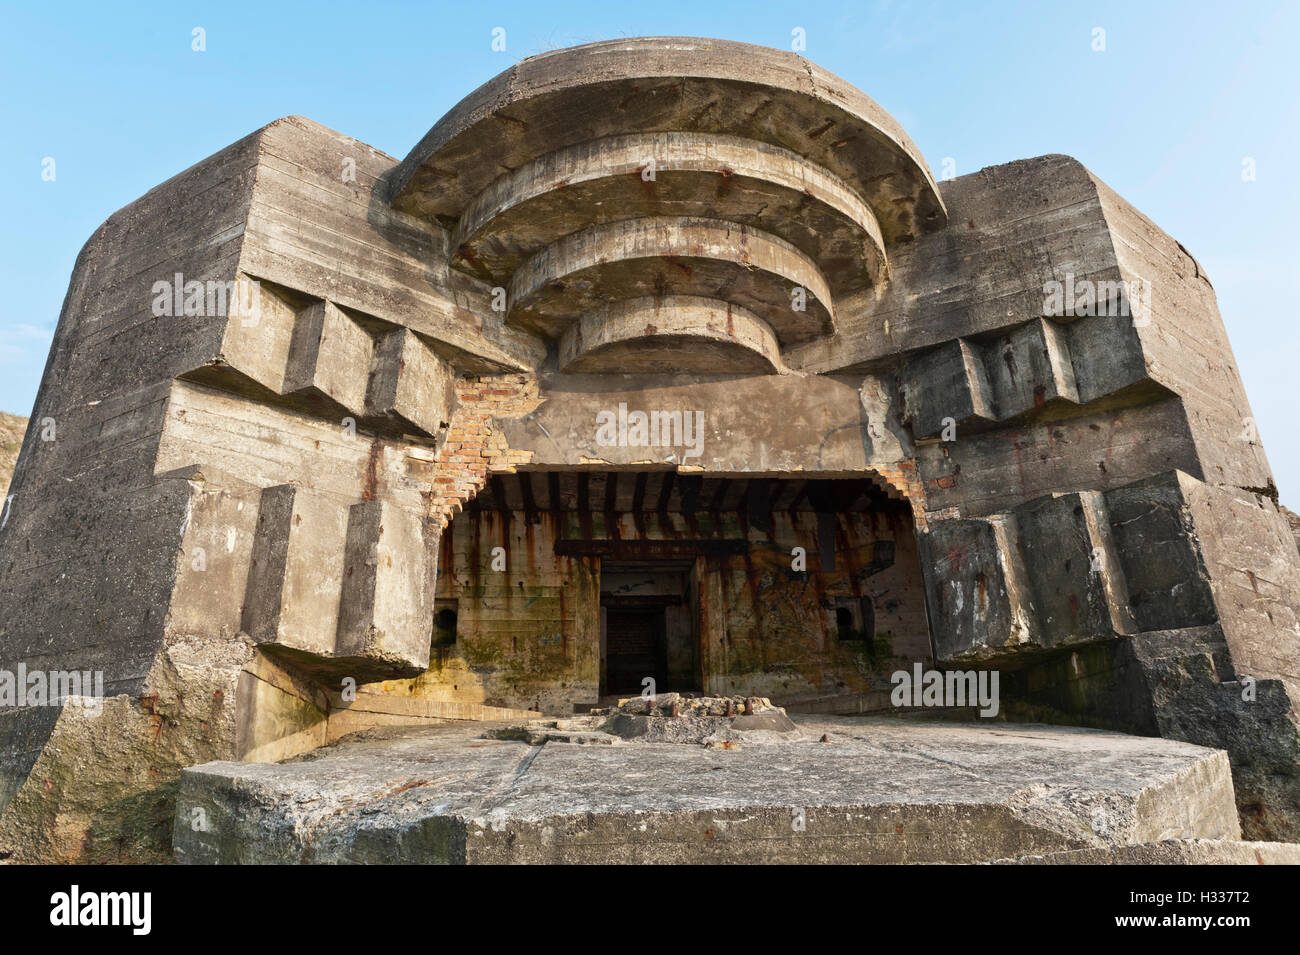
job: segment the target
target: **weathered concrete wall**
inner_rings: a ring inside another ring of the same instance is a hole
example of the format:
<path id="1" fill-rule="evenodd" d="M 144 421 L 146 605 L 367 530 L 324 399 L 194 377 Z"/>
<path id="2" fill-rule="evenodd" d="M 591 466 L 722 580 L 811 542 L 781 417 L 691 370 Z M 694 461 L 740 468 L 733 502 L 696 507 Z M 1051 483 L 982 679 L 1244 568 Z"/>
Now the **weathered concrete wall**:
<path id="1" fill-rule="evenodd" d="M 1054 492 L 1108 490 L 1173 469 L 1185 470 L 1198 468 L 1184 409 L 1178 400 L 1168 399 L 1127 407 L 1100 407 L 1068 417 L 1047 418 L 1003 429 L 968 434 L 959 429 L 953 442 L 931 441 L 917 444 L 917 472 L 924 485 L 927 511 L 932 517 L 984 517 Z"/>
<path id="2" fill-rule="evenodd" d="M 1234 674 L 1228 645 L 1218 624 L 1137 634 L 1124 639 L 1082 645 L 1065 653 L 1050 655 L 1002 673 L 1002 691 L 1007 714 L 1010 719 L 1092 726 L 1142 735 L 1157 735 L 1228 750 L 1243 833 L 1255 838 L 1286 839 L 1300 823 L 1295 810 L 1296 764 L 1300 756 L 1300 742 L 1284 683 L 1275 679 L 1246 680 Z"/>
<path id="3" fill-rule="evenodd" d="M 1093 176 L 1112 239 L 1116 260 L 1126 281 L 1143 281 L 1149 290 L 1149 314 L 1136 324 L 1149 377 L 1178 394 L 1186 409 L 1200 467 L 1199 476 L 1209 484 L 1256 489 L 1275 499 L 1272 477 L 1259 437 L 1209 278 L 1190 252 Z"/>
<path id="4" fill-rule="evenodd" d="M 1279 510 L 1285 519 L 1293 537 L 1295 538 L 1298 550 L 1300 550 L 1300 516 L 1284 506 L 1279 504 Z"/>
<path id="5" fill-rule="evenodd" d="M 175 690 L 158 686 L 167 610 L 192 490 L 187 481 L 156 476 L 153 466 L 171 377 L 203 362 L 219 345 L 213 323 L 175 318 L 154 317 L 152 285 L 181 273 L 192 281 L 233 280 L 256 167 L 258 138 L 255 134 L 169 181 L 107 220 L 81 251 L 64 306 L 32 418 L 54 422 L 53 440 L 42 440 L 43 427 L 30 427 L 10 491 L 11 501 L 0 534 L 0 600 L 6 610 L 0 628 L 0 669 L 102 671 L 105 693 L 131 712 L 122 731 L 131 734 L 140 759 L 165 779 L 198 753 L 228 753 L 228 726 L 219 720 L 189 723 L 181 755 L 149 744 L 152 733 L 129 728 L 152 723 L 143 698 Z M 35 839 L 50 839 L 49 819 L 60 811 L 53 776 L 78 781 L 70 762 L 49 769 L 34 797 L 45 804 L 39 821 L 12 803 L 44 747 L 46 763 L 58 760 L 59 749 L 46 746 L 61 719 L 57 707 L 6 709 L 0 716 L 0 807 L 14 806 L 5 816 L 3 842 L 23 850 Z M 73 824 L 59 827 L 67 841 L 50 850 L 76 859 L 83 851 L 84 830 Z M 220 672 L 226 655 L 219 651 L 209 661 L 214 673 L 193 673 L 203 683 Z M 125 793 L 100 794 L 105 804 L 116 802 Z M 123 826 L 148 825 L 126 815 Z"/>
<path id="6" fill-rule="evenodd" d="M 1066 156 L 1046 156 L 1000 165 L 938 184 L 949 213 L 948 228 L 891 249 L 891 281 L 841 304 L 837 335 L 788 350 L 784 357 L 791 368 L 808 372 L 831 373 L 896 364 L 898 359 L 958 338 L 1018 327 L 1043 315 L 1043 284 L 1068 272 L 1080 279 L 1120 279 L 1097 191 L 1085 168 Z"/>
<path id="7" fill-rule="evenodd" d="M 391 208 L 384 199 L 387 181 L 398 161 L 374 148 L 297 115 L 275 122 L 262 133 L 257 189 L 251 201 L 240 266 L 249 274 L 411 329 L 437 342 L 436 351 L 474 370 L 501 371 L 532 366 L 545 355 L 544 344 L 529 335 L 506 327 L 491 308 L 487 288 L 447 268 L 447 231 Z"/>
<path id="8" fill-rule="evenodd" d="M 195 759 L 251 751 L 278 738 L 275 720 L 260 729 L 228 720 L 164 718 L 214 693 L 233 708 L 241 679 L 232 659 L 250 662 L 257 639 L 292 649 L 313 639 L 261 619 L 275 601 L 244 604 L 255 559 L 321 568 L 338 582 L 367 579 L 367 502 L 407 515 L 408 537 L 432 549 L 424 578 L 407 575 L 392 594 L 426 592 L 430 600 L 438 524 L 428 525 L 436 440 L 454 398 L 442 363 L 451 357 L 473 371 L 518 366 L 456 300 L 456 288 L 431 292 L 423 257 L 443 233 L 395 214 L 373 222 L 377 177 L 396 162 L 313 124 L 287 120 L 271 125 L 163 185 L 108 220 L 82 250 L 32 417 L 54 426 L 29 429 L 0 536 L 0 594 L 7 616 L 0 628 L 0 670 L 102 672 L 105 692 L 130 710 L 116 745 L 143 767 L 164 803 L 180 766 Z M 128 782 L 74 773 L 68 759 L 89 744 L 88 728 L 49 705 L 0 711 L 0 797 L 2 841 L 16 856 L 95 859 L 117 836 L 87 839 L 88 827 L 111 827 L 93 812 L 128 797 Z M 414 627 L 418 669 L 427 659 L 428 627 L 404 617 L 372 575 L 352 601 L 351 671 L 361 682 L 375 677 L 374 660 L 409 657 L 410 650 L 389 650 L 371 624 L 386 613 L 392 627 Z M 295 502 L 287 550 L 256 550 L 272 512 L 261 513 L 262 496 L 279 485 Z M 118 813 L 126 851 L 157 852 L 163 824 Z M 307 621 L 319 580 L 306 578 L 274 585 L 294 605 L 274 619 Z M 359 577 L 334 561 L 347 558 L 348 536 L 332 552 L 319 530 L 337 521 L 359 539 Z M 282 216 L 313 209 L 322 231 L 281 229 Z M 168 667 L 164 648 L 182 642 L 192 648 L 193 669 Z M 87 783 L 75 815 L 59 779 Z M 373 355 L 374 370 L 349 358 L 349 340 Z M 344 184 L 336 154 L 356 160 L 356 176 Z M 322 266 L 322 235 L 336 242 L 333 264 Z M 355 296 L 339 283 L 350 272 L 368 296 Z M 504 345 L 528 353 L 526 338 L 504 332 Z M 315 315 L 326 319 L 315 338 L 302 337 Z M 168 733 L 182 737 L 170 748 L 159 743 Z M 256 722 L 255 709 L 245 707 L 241 719 Z M 342 218 L 324 222 L 327 206 Z"/>
<path id="9" fill-rule="evenodd" d="M 530 524 L 521 513 L 505 520 L 500 513 L 466 513 L 452 523 L 444 553 L 451 561 L 440 575 L 438 597 L 458 601 L 458 628 L 456 644 L 431 661 L 431 669 L 412 684 L 412 695 L 572 714 L 574 703 L 597 703 L 600 677 L 599 614 L 599 560 L 555 555 L 555 528 L 549 514 Z M 505 548 L 504 570 L 493 570 L 493 548 Z"/>
<path id="10" fill-rule="evenodd" d="M 837 373 L 856 368 L 895 378 L 896 399 L 886 407 L 912 435 L 928 530 L 922 541 L 936 654 L 942 660 L 1014 669 L 1009 695 L 1030 707 L 1048 704 L 1060 718 L 1230 747 L 1245 826 L 1260 838 L 1295 838 L 1295 752 L 1295 660 L 1300 658 L 1297 561 L 1208 279 L 1189 253 L 1071 159 L 1045 158 L 989 169 L 942 185 L 951 225 L 891 256 L 894 283 L 863 293 L 861 309 L 837 308 L 838 334 L 785 352 L 788 367 Z M 1096 296 L 1080 308 L 1060 310 L 1049 294 L 1052 281 Z M 1269 683 L 1269 702 L 1242 702 L 1238 678 L 1249 674 Z M 1181 633 L 1174 656 L 1149 654 L 1150 634 Z M 1132 641 L 1132 647 L 1104 648 L 1111 640 Z M 1217 668 L 1186 662 L 1214 658 Z"/>
<path id="11" fill-rule="evenodd" d="M 1297 831 L 1296 792 L 1300 782 L 1300 737 L 1295 724 L 1297 629 L 1291 604 L 1298 564 L 1285 520 L 1270 500 L 1245 490 L 1214 487 L 1180 472 L 1171 472 L 1110 490 L 1043 497 L 987 518 L 937 521 L 922 538 L 923 566 L 935 569 L 927 594 L 937 657 L 1012 670 L 1003 687 L 1011 715 L 1162 735 L 1230 751 L 1244 831 L 1255 838 L 1286 838 Z"/>
<path id="12" fill-rule="evenodd" d="M 817 553 L 818 532 L 815 514 L 776 515 L 772 538 L 743 556 L 724 559 L 718 569 L 725 632 L 704 635 L 712 682 L 708 689 L 717 693 L 738 693 L 768 697 L 782 705 L 811 703 L 831 697 L 873 698 L 882 709 L 891 673 L 914 662 L 931 660 L 923 592 L 910 517 L 905 511 L 892 513 L 846 514 L 837 520 L 835 566 L 828 568 Z M 874 642 L 840 641 L 835 625 L 834 600 L 853 597 L 868 597 L 875 609 Z M 790 570 L 790 552 L 799 545 L 811 554 L 807 575 Z M 893 544 L 893 563 L 877 572 L 871 565 L 881 541 Z"/>
<path id="13" fill-rule="evenodd" d="M 766 472 L 861 473 L 878 464 L 899 464 L 892 448 L 883 455 L 873 450 L 861 393 L 862 379 L 819 376 L 701 376 L 543 375 L 538 383 L 544 400 L 530 415 L 501 420 L 501 429 L 511 448 L 530 453 L 530 464 L 551 467 L 673 465 L 719 473 Z M 667 410 L 701 414 L 704 426 L 697 456 L 681 443 L 669 446 L 601 445 L 597 414 L 617 410 L 622 403 L 631 411 Z"/>
<path id="14" fill-rule="evenodd" d="M 706 692 L 768 696 L 782 705 L 839 698 L 852 709 L 865 696 L 881 705 L 890 687 L 889 674 L 914 660 L 929 660 L 929 640 L 914 536 L 907 508 L 895 506 L 881 512 L 840 514 L 835 522 L 834 567 L 821 561 L 817 515 L 810 512 L 773 514 L 770 533 L 746 525 L 740 516 L 661 514 L 536 514 L 531 521 L 522 511 L 471 510 L 454 520 L 444 540 L 438 597 L 456 601 L 458 628 L 455 645 L 436 651 L 429 671 L 418 679 L 384 684 L 385 690 L 418 698 L 530 708 L 561 714 L 598 702 L 600 682 L 600 557 L 557 555 L 556 541 L 571 543 L 658 541 L 667 542 L 748 541 L 743 553 L 699 557 L 692 606 Z M 874 645 L 837 638 L 833 601 L 840 597 L 869 597 L 876 608 Z M 792 570 L 792 549 L 798 545 L 808 553 L 807 571 Z M 494 569 L 494 548 L 503 548 L 503 570 Z"/>

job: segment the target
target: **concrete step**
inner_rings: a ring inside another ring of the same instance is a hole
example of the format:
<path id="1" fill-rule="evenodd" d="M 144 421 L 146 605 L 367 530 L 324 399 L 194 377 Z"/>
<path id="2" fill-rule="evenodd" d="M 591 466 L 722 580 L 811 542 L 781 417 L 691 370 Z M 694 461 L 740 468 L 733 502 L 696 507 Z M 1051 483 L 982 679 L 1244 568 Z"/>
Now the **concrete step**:
<path id="1" fill-rule="evenodd" d="M 799 717 L 800 739 L 729 750 L 688 744 L 627 742 L 598 746 L 482 739 L 482 728 L 451 725 L 343 741 L 298 760 L 276 764 L 220 762 L 189 768 L 182 776 L 175 829 L 176 860 L 187 863 L 523 863 L 964 863 L 1182 839 L 1239 839 L 1229 766 L 1225 753 L 1178 742 L 1082 729 L 1022 724 L 961 724 L 865 717 Z"/>
<path id="2" fill-rule="evenodd" d="M 1300 865 L 1300 844 L 1290 843 L 1192 839 L 1176 839 L 1121 847 L 1075 850 L 998 861 L 994 864 L 1041 865 Z"/>

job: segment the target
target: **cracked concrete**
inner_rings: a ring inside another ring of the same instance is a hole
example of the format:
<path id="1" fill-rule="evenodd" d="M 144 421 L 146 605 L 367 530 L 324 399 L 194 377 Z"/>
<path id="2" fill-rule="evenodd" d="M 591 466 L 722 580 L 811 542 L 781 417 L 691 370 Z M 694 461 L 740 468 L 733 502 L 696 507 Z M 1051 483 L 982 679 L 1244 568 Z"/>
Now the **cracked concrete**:
<path id="1" fill-rule="evenodd" d="M 1238 831 L 1225 755 L 1182 743 L 1061 727 L 946 724 L 926 721 L 798 716 L 799 739 L 731 750 L 673 743 L 623 742 L 608 746 L 485 740 L 463 726 L 359 736 L 290 762 L 275 764 L 212 763 L 185 771 L 178 803 L 175 853 L 180 862 L 678 862 L 975 862 L 1022 854 L 1117 846 L 1175 838 L 1236 839 Z"/>

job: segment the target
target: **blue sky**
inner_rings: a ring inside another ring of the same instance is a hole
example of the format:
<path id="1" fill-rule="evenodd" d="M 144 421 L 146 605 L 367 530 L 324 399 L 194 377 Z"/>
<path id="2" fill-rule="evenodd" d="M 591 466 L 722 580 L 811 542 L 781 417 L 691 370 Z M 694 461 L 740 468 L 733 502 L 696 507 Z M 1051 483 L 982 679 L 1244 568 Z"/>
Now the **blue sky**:
<path id="1" fill-rule="evenodd" d="M 104 218 L 162 181 L 280 115 L 303 114 L 401 158 L 452 104 L 519 58 L 558 47 L 628 35 L 708 35 L 789 49 L 794 28 L 805 30 L 808 57 L 867 92 L 902 123 L 938 174 L 944 157 L 952 157 L 959 175 L 1011 160 L 1049 153 L 1072 154 L 1187 247 L 1205 267 L 1214 286 L 1284 502 L 1300 509 L 1300 452 L 1291 433 L 1300 333 L 1292 308 L 1300 298 L 1300 178 L 1296 174 L 1300 97 L 1300 3 L 978 3 L 836 2 L 454 3 L 68 3 L 51 0 L 37 5 L 0 4 L 0 120 L 5 131 L 0 162 L 0 410 L 29 414 L 76 254 Z M 506 30 L 506 52 L 490 48 L 495 26 Z M 195 27 L 205 30 L 206 51 L 191 50 Z M 55 159 L 55 181 L 41 179 L 44 158 Z M 1243 159 L 1254 159 L 1255 181 L 1242 181 Z M 1105 52 L 1092 50 L 1097 27 L 1105 30 Z"/>

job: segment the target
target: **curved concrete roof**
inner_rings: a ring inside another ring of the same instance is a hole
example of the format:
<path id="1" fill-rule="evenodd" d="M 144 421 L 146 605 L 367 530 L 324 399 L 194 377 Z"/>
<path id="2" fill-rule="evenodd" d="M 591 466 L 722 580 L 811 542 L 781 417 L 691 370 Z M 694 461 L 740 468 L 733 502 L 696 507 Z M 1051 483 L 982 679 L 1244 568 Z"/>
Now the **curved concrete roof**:
<path id="1" fill-rule="evenodd" d="M 653 37 L 606 41 L 547 53 L 521 61 L 462 100 L 415 147 L 395 172 L 391 194 L 394 207 L 451 225 L 494 179 L 553 151 L 597 139 L 644 131 L 714 132 L 780 146 L 821 165 L 853 188 L 877 215 L 886 242 L 905 240 L 943 227 L 947 214 L 922 155 L 896 121 L 871 99 L 850 84 L 791 52 L 728 41 L 680 37 Z"/>

